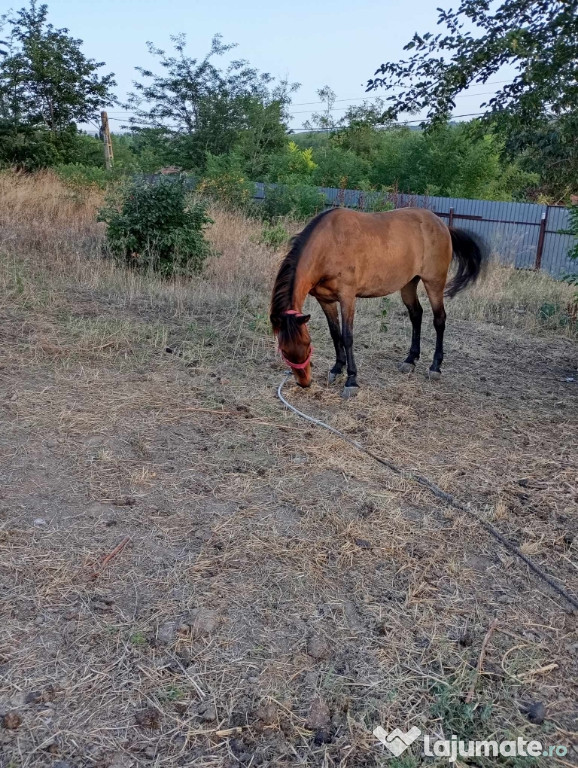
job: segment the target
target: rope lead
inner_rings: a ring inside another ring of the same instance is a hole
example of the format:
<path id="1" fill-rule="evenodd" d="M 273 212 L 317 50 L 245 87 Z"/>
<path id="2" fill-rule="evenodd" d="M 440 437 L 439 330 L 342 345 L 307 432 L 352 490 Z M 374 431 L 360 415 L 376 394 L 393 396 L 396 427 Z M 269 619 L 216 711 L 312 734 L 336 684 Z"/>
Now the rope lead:
<path id="1" fill-rule="evenodd" d="M 510 552 L 519 558 L 541 579 L 578 611 L 578 600 L 562 586 L 555 581 L 553 577 L 546 573 L 490 523 L 468 505 L 462 503 L 444 491 L 427 478 L 415 472 L 398 467 L 392 462 L 377 455 L 358 442 L 337 429 L 320 420 L 306 414 L 288 402 L 283 395 L 282 390 L 291 375 L 290 370 L 277 388 L 277 396 L 284 405 L 298 416 L 317 426 L 324 428 L 386 468 L 397 475 L 405 479 L 410 480 L 424 487 L 432 494 L 452 507 L 467 514 L 475 520 Z"/>

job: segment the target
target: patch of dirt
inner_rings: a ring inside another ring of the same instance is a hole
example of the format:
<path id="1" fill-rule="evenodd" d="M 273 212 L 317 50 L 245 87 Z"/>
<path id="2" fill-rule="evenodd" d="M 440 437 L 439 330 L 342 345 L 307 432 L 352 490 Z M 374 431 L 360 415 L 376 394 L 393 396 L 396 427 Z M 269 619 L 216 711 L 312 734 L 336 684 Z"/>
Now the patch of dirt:
<path id="1" fill-rule="evenodd" d="M 5 766 L 266 766 L 424 766 L 416 748 L 411 762 L 390 762 L 372 732 L 376 726 L 485 739 L 498 732 L 567 746 L 578 727 L 575 707 L 578 691 L 576 615 L 470 518 L 446 507 L 425 490 L 388 472 L 325 432 L 295 419 L 274 397 L 282 372 L 269 338 L 255 330 L 244 315 L 178 317 L 147 305 L 111 306 L 109 298 L 95 293 L 83 302 L 75 289 L 69 300 L 83 324 L 105 317 L 120 329 L 110 346 L 60 312 L 24 315 L 21 306 L 5 307 L 0 328 L 4 357 L 0 369 L 0 584 L 3 620 L 0 629 L 0 765 Z M 320 311 L 314 308 L 315 384 L 306 392 L 289 385 L 286 395 L 301 409 L 334 425 L 402 467 L 413 468 L 479 510 L 536 562 L 577 594 L 576 385 L 564 377 L 577 360 L 574 342 L 449 319 L 443 379 L 435 383 L 424 379 L 433 338 L 425 332 L 423 360 L 408 378 L 394 369 L 410 341 L 408 323 L 400 319 L 384 336 L 373 302 L 361 303 L 356 332 L 361 392 L 347 403 L 324 384 L 332 350 Z M 168 338 L 184 340 L 183 357 L 165 353 L 165 336 L 146 337 L 151 323 L 162 322 Z M 484 637 L 495 617 L 498 623 L 485 652 L 481 676 L 476 672 Z M 541 717 L 528 719 L 522 703 L 539 701 Z"/>

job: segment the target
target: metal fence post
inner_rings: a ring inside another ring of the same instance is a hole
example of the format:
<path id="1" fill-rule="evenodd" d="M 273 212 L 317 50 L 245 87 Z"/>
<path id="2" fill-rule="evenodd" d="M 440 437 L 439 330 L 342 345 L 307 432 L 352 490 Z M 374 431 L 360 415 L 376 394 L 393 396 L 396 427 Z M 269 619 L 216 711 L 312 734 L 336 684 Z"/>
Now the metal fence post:
<path id="1" fill-rule="evenodd" d="M 541 266 L 543 250 L 546 232 L 547 222 L 549 207 L 547 206 L 545 211 L 543 212 L 541 216 L 539 233 L 534 270 L 540 270 Z"/>
<path id="2" fill-rule="evenodd" d="M 453 226 L 454 216 L 454 208 L 450 207 L 449 211 L 448 222 L 448 227 L 452 227 Z"/>

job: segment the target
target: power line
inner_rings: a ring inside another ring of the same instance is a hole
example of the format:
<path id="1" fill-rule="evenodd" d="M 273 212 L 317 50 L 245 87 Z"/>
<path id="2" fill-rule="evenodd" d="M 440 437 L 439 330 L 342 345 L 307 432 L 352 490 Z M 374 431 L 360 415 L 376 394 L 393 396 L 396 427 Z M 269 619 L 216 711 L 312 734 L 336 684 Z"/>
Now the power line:
<path id="1" fill-rule="evenodd" d="M 479 93 L 465 94 L 459 98 L 490 95 L 494 95 L 494 91 L 486 92 Z M 324 112 L 343 111 L 348 109 L 349 107 L 333 107 L 329 109 L 324 110 Z M 292 115 L 306 114 L 310 114 L 310 110 L 306 110 L 308 111 L 303 111 L 293 112 Z"/>
<path id="2" fill-rule="evenodd" d="M 319 129 L 295 128 L 289 128 L 291 133 L 327 133 L 337 130 L 337 127 L 329 127 L 331 128 Z M 152 128 L 167 128 L 171 130 L 179 130 L 179 126 L 171 126 L 165 125 L 159 126 L 155 126 L 145 122 L 137 122 L 130 119 L 130 126 Z M 452 120 L 469 117 L 485 116 L 486 112 L 476 112 L 474 113 L 467 113 L 456 115 L 450 115 L 449 119 Z M 414 119 L 396 122 L 392 126 L 400 126 L 414 124 L 418 124 L 424 122 L 425 118 Z M 110 117 L 108 119 L 127 124 L 127 119 Z M 375 124 L 375 127 L 386 127 L 390 124 Z M 295 114 L 305 114 L 303 111 Z"/>
<path id="3" fill-rule="evenodd" d="M 291 133 L 328 133 L 337 130 L 336 126 L 331 128 L 323 129 L 312 129 L 312 130 L 304 128 L 298 129 L 291 129 Z M 487 114 L 486 112 L 477 112 L 475 113 L 470 113 L 450 116 L 450 120 L 452 120 L 460 118 L 481 116 Z M 392 127 L 421 123 L 424 122 L 425 118 L 410 120 L 394 123 Z M 376 124 L 376 127 L 388 127 L 384 124 Z"/>
<path id="4" fill-rule="evenodd" d="M 376 96 L 356 97 L 337 99 L 334 102 L 353 101 L 360 101 L 374 99 L 383 99 L 383 96 L 375 95 Z M 324 101 L 317 101 L 313 102 L 296 103 L 291 106 L 307 106 L 327 103 Z M 485 86 L 488 85 L 509 83 L 512 80 L 491 81 L 489 80 L 484 83 L 479 85 Z M 403 88 L 403 86 L 390 86 L 390 88 Z M 472 93 L 472 95 L 485 95 L 483 94 L 478 94 Z"/>
<path id="5" fill-rule="evenodd" d="M 378 95 L 375 96 L 351 97 L 336 99 L 334 103 L 377 100 L 384 99 L 384 96 Z M 488 95 L 492 95 L 495 91 L 485 92 L 472 91 L 468 90 L 462 94 L 458 94 L 459 98 Z M 309 106 L 313 106 L 327 103 L 324 101 L 313 101 L 311 102 L 293 103 L 288 107 Z M 121 110 L 109 112 L 109 115 L 131 115 L 130 111 Z M 511 82 L 511 80 L 491 81 L 490 80 L 482 85 L 502 84 Z M 305 111 L 294 114 L 304 114 L 310 111 Z M 393 86 L 391 87 L 402 88 L 402 86 Z"/>

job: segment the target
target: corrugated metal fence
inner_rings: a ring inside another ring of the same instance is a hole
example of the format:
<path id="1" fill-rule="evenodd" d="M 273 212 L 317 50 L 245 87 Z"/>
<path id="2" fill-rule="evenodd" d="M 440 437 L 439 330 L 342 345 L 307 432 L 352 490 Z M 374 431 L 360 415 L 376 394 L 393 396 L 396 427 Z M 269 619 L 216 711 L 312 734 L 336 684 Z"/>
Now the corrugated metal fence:
<path id="1" fill-rule="evenodd" d="M 381 193 L 329 188 L 319 188 L 320 192 L 326 196 L 326 206 L 342 205 L 346 207 L 371 210 L 381 203 L 388 202 L 396 208 L 409 207 L 428 208 L 451 224 L 468 230 L 483 237 L 490 248 L 494 257 L 502 263 L 525 269 L 541 269 L 556 277 L 578 272 L 578 262 L 569 258 L 568 253 L 577 240 L 573 236 L 565 233 L 570 227 L 568 208 L 535 204 L 412 195 L 399 193 Z M 258 183 L 256 187 L 255 199 L 264 199 L 267 185 Z"/>
<path id="2" fill-rule="evenodd" d="M 394 208 L 411 207 L 428 208 L 451 224 L 466 229 L 484 238 L 496 260 L 523 269 L 540 269 L 555 277 L 578 273 L 578 261 L 569 258 L 569 252 L 576 242 L 576 238 L 566 233 L 570 226 L 568 208 L 536 204 L 478 200 L 403 194 L 396 192 L 388 193 L 318 187 L 319 192 L 325 195 L 326 206 L 342 206 L 364 210 L 374 210 L 385 203 L 391 204 Z M 267 188 L 279 186 L 274 184 L 255 183 L 255 200 L 265 200 Z M 189 176 L 186 181 L 194 188 L 196 180 Z"/>

